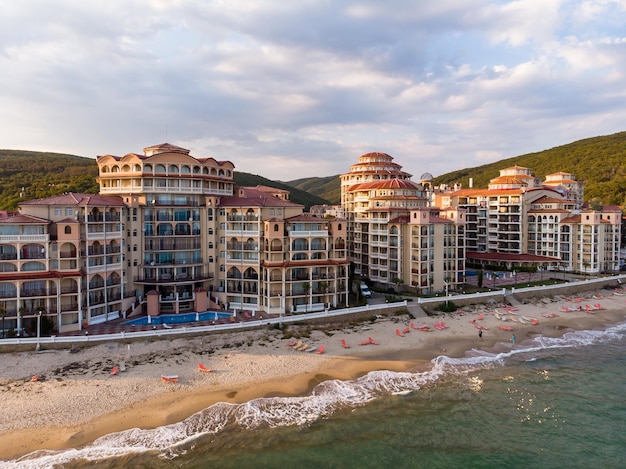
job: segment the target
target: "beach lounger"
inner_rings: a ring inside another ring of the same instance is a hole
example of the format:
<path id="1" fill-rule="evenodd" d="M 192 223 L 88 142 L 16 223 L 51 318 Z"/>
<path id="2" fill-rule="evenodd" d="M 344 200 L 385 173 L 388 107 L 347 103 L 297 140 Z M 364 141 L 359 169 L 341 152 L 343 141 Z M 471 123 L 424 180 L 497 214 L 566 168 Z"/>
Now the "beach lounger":
<path id="1" fill-rule="evenodd" d="M 342 338 L 341 343 L 342 347 L 345 348 L 349 348 L 349 346 L 344 338 L 343 340 Z"/>
<path id="2" fill-rule="evenodd" d="M 167 383 L 177 383 L 179 378 L 178 379 L 178 375 L 161 375 L 162 382 L 163 381 Z"/>
<path id="3" fill-rule="evenodd" d="M 306 351 L 308 349 L 309 345 L 308 344 L 304 344 L 300 347 L 296 349 L 299 351 Z"/>
<path id="4" fill-rule="evenodd" d="M 410 328 L 408 327 L 407 327 L 401 331 L 405 334 L 410 332 Z"/>
<path id="5" fill-rule="evenodd" d="M 369 343 L 373 345 L 379 345 L 379 343 L 371 337 L 369 337 L 368 340 Z"/>
<path id="6" fill-rule="evenodd" d="M 357 345 L 367 345 L 371 344 L 370 340 L 368 339 L 363 341 L 362 341 Z"/>
<path id="7" fill-rule="evenodd" d="M 198 366 L 199 370 L 205 372 L 212 372 L 212 370 L 204 365 L 203 363 L 199 363 Z"/>
<path id="8" fill-rule="evenodd" d="M 321 346 L 317 349 L 316 354 L 323 354 L 325 350 L 325 346 L 323 345 Z"/>
<path id="9" fill-rule="evenodd" d="M 502 330 L 507 331 L 511 331 L 514 329 L 511 326 L 501 325 L 499 326 L 498 327 Z"/>
<path id="10" fill-rule="evenodd" d="M 114 366 L 111 371 L 110 374 L 112 376 L 116 375 L 119 371 L 119 367 L 118 366 Z"/>
<path id="11" fill-rule="evenodd" d="M 401 337 L 404 337 L 404 335 L 397 327 L 395 332 L 396 334 L 397 335 Z"/>
<path id="12" fill-rule="evenodd" d="M 413 323 L 415 322 L 410 322 L 410 327 L 414 329 L 418 329 L 418 327 Z"/>

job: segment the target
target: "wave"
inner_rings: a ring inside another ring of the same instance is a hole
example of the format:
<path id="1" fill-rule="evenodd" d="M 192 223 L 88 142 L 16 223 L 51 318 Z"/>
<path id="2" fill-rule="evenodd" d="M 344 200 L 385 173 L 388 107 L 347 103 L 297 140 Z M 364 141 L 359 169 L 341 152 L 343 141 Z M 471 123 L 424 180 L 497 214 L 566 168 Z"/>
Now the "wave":
<path id="1" fill-rule="evenodd" d="M 432 360 L 430 370 L 422 372 L 373 371 L 355 380 L 328 380 L 317 385 L 308 396 L 296 397 L 279 397 L 255 399 L 241 404 L 217 403 L 195 414 L 180 422 L 152 429 L 131 429 L 104 436 L 81 448 L 58 451 L 39 450 L 12 461 L 2 462 L 2 468 L 39 468 L 65 464 L 80 460 L 94 461 L 148 452 L 154 452 L 165 458 L 173 458 L 179 454 L 178 449 L 204 435 L 217 435 L 230 429 L 253 430 L 266 427 L 304 425 L 330 416 L 338 411 L 362 406 L 375 399 L 385 396 L 406 394 L 436 383 L 446 376 L 464 374 L 477 370 L 504 365 L 510 359 L 529 357 L 533 359 L 555 349 L 575 348 L 622 340 L 626 334 L 626 322 L 601 330 L 570 331 L 558 339 L 541 336 L 496 353 L 473 349 L 463 358 L 439 356 Z"/>

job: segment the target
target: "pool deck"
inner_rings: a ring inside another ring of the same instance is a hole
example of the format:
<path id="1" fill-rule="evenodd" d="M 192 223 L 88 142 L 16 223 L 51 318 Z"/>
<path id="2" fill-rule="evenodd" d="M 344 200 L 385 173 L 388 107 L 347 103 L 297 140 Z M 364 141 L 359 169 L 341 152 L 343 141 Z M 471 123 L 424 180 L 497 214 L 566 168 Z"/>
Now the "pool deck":
<path id="1" fill-rule="evenodd" d="M 121 318 L 103 323 L 89 326 L 79 331 L 74 331 L 62 333 L 58 336 L 69 336 L 86 335 L 95 336 L 105 334 L 114 334 L 124 332 L 146 331 L 162 329 L 169 330 L 161 324 L 126 324 L 127 321 L 144 317 L 146 315 L 140 315 L 129 318 Z M 238 323 L 262 319 L 266 319 L 272 316 L 265 313 L 257 313 L 253 318 L 250 312 L 245 314 L 238 313 L 236 318 L 223 318 L 216 320 L 207 320 L 168 324 L 174 328 L 185 327 L 189 329 L 196 327 L 213 325 L 218 324 Z M 234 313 L 231 311 L 219 311 L 219 313 Z"/>

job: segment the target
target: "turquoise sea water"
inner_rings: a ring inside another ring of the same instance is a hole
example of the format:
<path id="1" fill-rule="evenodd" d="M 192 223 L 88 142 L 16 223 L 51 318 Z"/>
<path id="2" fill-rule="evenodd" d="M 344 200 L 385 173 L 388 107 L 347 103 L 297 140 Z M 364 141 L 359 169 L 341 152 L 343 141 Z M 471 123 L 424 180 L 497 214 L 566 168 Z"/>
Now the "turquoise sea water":
<path id="1" fill-rule="evenodd" d="M 309 396 L 259 399 L 240 405 L 217 404 L 179 423 L 152 430 L 132 430 L 106 436 L 85 447 L 59 452 L 37 452 L 17 460 L 0 464 L 7 467 L 122 468 L 290 468 L 294 467 L 349 468 L 391 467 L 434 468 L 626 468 L 626 324 L 619 324 L 602 331 L 577 331 L 556 339 L 540 337 L 512 348 L 504 344 L 498 353 L 472 351 L 463 359 L 439 357 L 432 362 L 430 370 L 413 373 L 375 372 L 353 381 L 327 381 L 317 386 Z"/>

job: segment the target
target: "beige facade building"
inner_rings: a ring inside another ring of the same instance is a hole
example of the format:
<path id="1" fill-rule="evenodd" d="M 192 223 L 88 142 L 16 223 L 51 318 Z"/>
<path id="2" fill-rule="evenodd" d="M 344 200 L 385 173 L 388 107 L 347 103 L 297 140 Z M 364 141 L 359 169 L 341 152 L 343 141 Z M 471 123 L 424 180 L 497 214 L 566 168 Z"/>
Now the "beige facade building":
<path id="1" fill-rule="evenodd" d="M 341 175 L 341 201 L 349 222 L 349 244 L 350 258 L 354 265 L 354 273 L 381 286 L 404 288 L 410 286 L 425 294 L 457 287 L 463 278 L 465 256 L 463 246 L 464 214 L 456 209 L 444 210 L 428 208 L 429 202 L 425 188 L 420 184 L 411 181 L 411 174 L 404 172 L 401 165 L 395 163 L 390 155 L 377 152 L 360 156 L 358 162 L 350 167 L 350 172 Z"/>
<path id="2" fill-rule="evenodd" d="M 134 295 L 127 287 L 124 266 L 122 260 L 125 238 L 122 226 L 127 209 L 120 198 L 86 194 L 65 194 L 45 199 L 22 202 L 19 214 L 4 214 L 0 219 L 0 307 L 5 313 L 5 328 L 19 334 L 25 329 L 31 332 L 39 312 L 53 323 L 59 332 L 79 329 L 83 324 L 103 322 L 120 317 L 132 303 Z"/>
<path id="3" fill-rule="evenodd" d="M 600 210 L 588 210 L 583 208 L 584 183 L 576 180 L 571 173 L 560 172 L 546 176 L 545 182 L 535 177 L 530 169 L 518 166 L 500 170 L 500 176 L 490 181 L 487 189 L 454 189 L 435 193 L 435 204 L 444 207 L 457 207 L 466 210 L 465 240 L 468 260 L 478 263 L 500 264 L 510 268 L 517 266 L 533 266 L 543 269 L 596 273 L 616 271 L 619 267 L 619 245 L 621 233 L 621 210 L 616 207 L 605 207 Z"/>
<path id="4" fill-rule="evenodd" d="M 52 322 L 55 330 L 65 332 L 143 312 L 152 315 L 200 312 L 227 306 L 239 313 L 252 314 L 261 311 L 272 314 L 326 309 L 348 304 L 347 221 L 341 218 L 325 219 L 304 214 L 303 206 L 290 202 L 288 191 L 261 186 L 250 188 L 236 187 L 233 177 L 234 166 L 231 162 L 191 156 L 188 150 L 169 144 L 147 147 L 142 154 L 130 153 L 123 156 L 106 155 L 98 157 L 100 195 L 69 194 L 21 203 L 20 212 L 0 214 L 0 310 L 4 311 L 4 330 L 31 335 L 40 313 Z"/>

